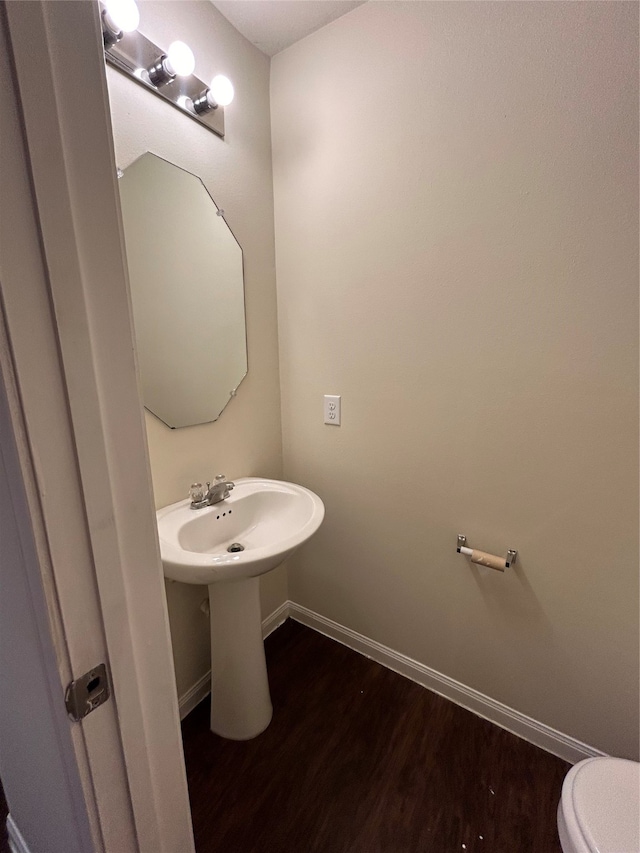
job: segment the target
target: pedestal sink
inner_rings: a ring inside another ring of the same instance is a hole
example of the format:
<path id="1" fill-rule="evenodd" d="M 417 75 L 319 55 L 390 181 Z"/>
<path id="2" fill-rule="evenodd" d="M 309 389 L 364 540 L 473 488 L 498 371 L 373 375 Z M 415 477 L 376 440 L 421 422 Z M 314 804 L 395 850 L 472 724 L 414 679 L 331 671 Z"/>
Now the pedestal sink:
<path id="1" fill-rule="evenodd" d="M 262 635 L 259 589 L 259 576 L 277 567 L 317 530 L 324 518 L 324 506 L 319 497 L 304 487 L 287 482 L 256 478 L 243 478 L 235 481 L 235 488 L 225 500 L 203 509 L 192 510 L 188 499 L 156 511 L 164 575 L 171 580 L 208 586 L 210 606 L 212 683 L 211 688 L 211 730 L 224 737 L 244 741 L 256 736 L 268 726 L 272 713 Z"/>

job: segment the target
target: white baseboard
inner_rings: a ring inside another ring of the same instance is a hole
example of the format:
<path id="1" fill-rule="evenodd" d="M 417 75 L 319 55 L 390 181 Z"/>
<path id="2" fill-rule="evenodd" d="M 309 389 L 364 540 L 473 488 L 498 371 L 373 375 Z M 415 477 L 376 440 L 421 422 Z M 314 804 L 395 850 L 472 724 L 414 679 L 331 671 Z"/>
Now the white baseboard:
<path id="1" fill-rule="evenodd" d="M 585 758 L 606 754 L 548 726 L 437 671 L 293 602 L 289 602 L 288 614 L 293 619 L 356 651 L 502 728 L 543 749 L 571 763 L 576 763 Z"/>
<path id="2" fill-rule="evenodd" d="M 29 849 L 23 837 L 13 819 L 11 815 L 9 814 L 6 821 L 6 825 L 8 838 L 8 842 L 11 853 L 30 853 Z"/>
<path id="3" fill-rule="evenodd" d="M 281 605 L 270 615 L 263 621 L 262 626 L 263 639 L 265 639 L 277 628 L 286 621 L 290 614 L 291 601 L 286 601 Z"/>
<path id="4" fill-rule="evenodd" d="M 211 692 L 211 670 L 209 669 L 192 687 L 179 697 L 179 709 L 180 719 L 182 720 Z"/>
<path id="5" fill-rule="evenodd" d="M 571 763 L 576 763 L 585 758 L 601 756 L 605 753 L 528 716 L 427 666 L 291 601 L 286 601 L 263 621 L 262 627 L 265 638 L 290 617 L 303 624 L 396 672 L 498 726 L 547 751 Z M 181 720 L 210 692 L 210 672 L 208 672 L 188 691 L 179 700 Z"/>
<path id="6" fill-rule="evenodd" d="M 209 669 L 192 687 L 179 697 L 179 712 L 181 721 L 210 693 L 211 687 L 211 672 Z M 286 601 L 281 605 L 262 622 L 262 634 L 264 639 L 288 619 L 290 602 Z"/>

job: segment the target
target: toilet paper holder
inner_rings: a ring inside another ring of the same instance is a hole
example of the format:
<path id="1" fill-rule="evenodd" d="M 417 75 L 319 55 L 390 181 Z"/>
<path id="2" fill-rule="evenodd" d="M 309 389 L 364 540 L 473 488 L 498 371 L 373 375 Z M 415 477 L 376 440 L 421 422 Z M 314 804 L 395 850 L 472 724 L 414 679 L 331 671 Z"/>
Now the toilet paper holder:
<path id="1" fill-rule="evenodd" d="M 457 552 L 471 557 L 472 562 L 492 568 L 499 571 L 503 571 L 515 564 L 517 557 L 517 551 L 511 549 L 507 551 L 507 555 L 503 558 L 474 549 L 467 547 L 467 543 L 466 536 L 459 534 L 457 538 Z"/>

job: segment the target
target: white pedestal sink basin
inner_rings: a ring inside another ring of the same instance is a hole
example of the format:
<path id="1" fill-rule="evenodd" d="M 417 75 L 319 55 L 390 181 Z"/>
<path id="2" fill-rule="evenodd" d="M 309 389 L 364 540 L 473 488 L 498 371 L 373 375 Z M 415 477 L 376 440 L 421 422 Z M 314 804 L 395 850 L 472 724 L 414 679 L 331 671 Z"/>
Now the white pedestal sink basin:
<path id="1" fill-rule="evenodd" d="M 209 586 L 212 675 L 211 698 L 211 731 L 230 739 L 245 740 L 256 736 L 268 726 L 272 713 L 262 635 L 258 576 L 275 568 L 318 529 L 324 517 L 324 506 L 319 497 L 306 488 L 287 482 L 256 478 L 244 478 L 235 481 L 235 488 L 225 500 L 202 509 L 192 510 L 188 499 L 156 511 L 161 553 L 165 576 L 172 580 Z M 227 550 L 241 545 L 242 551 Z"/>

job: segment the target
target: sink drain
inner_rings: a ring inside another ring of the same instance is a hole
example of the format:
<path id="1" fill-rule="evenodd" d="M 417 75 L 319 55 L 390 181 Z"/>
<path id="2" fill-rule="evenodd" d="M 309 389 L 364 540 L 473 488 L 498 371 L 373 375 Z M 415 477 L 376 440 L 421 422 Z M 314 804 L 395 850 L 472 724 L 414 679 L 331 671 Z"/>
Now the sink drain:
<path id="1" fill-rule="evenodd" d="M 233 543 L 226 549 L 230 553 L 235 553 L 240 552 L 244 550 L 244 546 L 239 543 Z"/>

